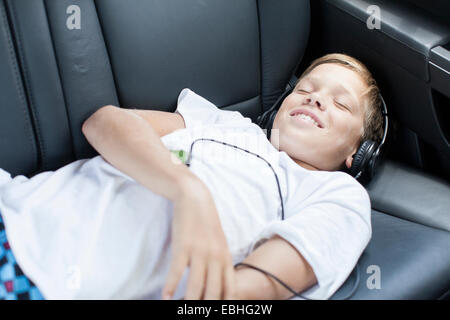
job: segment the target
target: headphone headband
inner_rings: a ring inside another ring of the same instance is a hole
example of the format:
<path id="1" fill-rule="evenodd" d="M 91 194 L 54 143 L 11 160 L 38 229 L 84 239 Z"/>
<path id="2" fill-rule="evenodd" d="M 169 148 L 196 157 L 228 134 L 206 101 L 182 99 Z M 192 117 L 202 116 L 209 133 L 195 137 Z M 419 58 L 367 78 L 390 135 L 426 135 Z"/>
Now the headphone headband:
<path id="1" fill-rule="evenodd" d="M 277 99 L 271 107 L 260 116 L 257 117 L 257 124 L 262 128 L 267 130 L 267 138 L 270 140 L 272 126 L 274 118 L 281 104 L 287 95 L 291 93 L 298 81 L 298 78 L 294 75 L 292 75 L 285 87 L 284 91 Z"/>
<path id="2" fill-rule="evenodd" d="M 387 107 L 383 97 L 380 92 L 379 94 L 379 97 L 381 101 L 382 113 L 384 121 L 383 130 L 383 135 L 377 151 L 379 152 L 379 150 L 385 143 L 387 135 L 389 122 Z"/>

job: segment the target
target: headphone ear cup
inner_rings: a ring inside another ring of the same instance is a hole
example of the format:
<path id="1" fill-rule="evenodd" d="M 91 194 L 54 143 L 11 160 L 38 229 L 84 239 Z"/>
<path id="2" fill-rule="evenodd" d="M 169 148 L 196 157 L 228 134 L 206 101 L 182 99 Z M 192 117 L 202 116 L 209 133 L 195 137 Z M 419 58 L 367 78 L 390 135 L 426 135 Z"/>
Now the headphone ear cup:
<path id="1" fill-rule="evenodd" d="M 375 143 L 374 149 L 368 162 L 367 169 L 368 175 L 371 180 L 374 175 L 377 170 L 377 166 L 379 162 L 378 160 L 380 157 L 380 153 L 379 144 Z"/>
<path id="2" fill-rule="evenodd" d="M 371 140 L 367 140 L 362 143 L 353 157 L 352 165 L 350 169 L 350 174 L 354 177 L 356 177 L 361 171 L 361 175 L 365 170 L 367 165 L 372 156 L 374 149 L 375 151 L 376 143 Z"/>

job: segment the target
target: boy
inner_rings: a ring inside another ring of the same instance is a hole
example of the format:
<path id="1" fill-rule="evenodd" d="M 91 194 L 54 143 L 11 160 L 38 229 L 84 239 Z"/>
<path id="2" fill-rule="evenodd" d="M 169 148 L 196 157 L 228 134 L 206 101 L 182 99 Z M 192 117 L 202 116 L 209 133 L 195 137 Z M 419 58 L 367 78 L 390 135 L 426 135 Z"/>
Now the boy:
<path id="1" fill-rule="evenodd" d="M 288 299 L 291 293 L 263 273 L 247 268 L 233 268 L 233 264 L 244 261 L 268 271 L 308 298 L 328 299 L 348 277 L 371 237 L 370 200 L 364 188 L 348 174 L 336 170 L 351 167 L 352 157 L 363 139 L 380 140 L 382 133 L 377 87 L 368 70 L 357 60 L 342 54 L 331 54 L 318 59 L 304 72 L 292 93 L 284 100 L 274 120 L 270 142 L 259 127 L 237 112 L 220 110 L 210 102 L 186 88 L 180 93 L 176 113 L 122 109 L 112 106 L 102 107 L 85 122 L 82 129 L 89 142 L 102 155 L 89 160 L 79 160 L 54 172 L 44 172 L 30 179 L 20 176 L 13 179 L 5 172 L 0 172 L 0 211 L 12 251 L 24 273 L 47 299 L 99 298 L 250 299 Z M 169 149 L 180 154 L 181 162 Z"/>

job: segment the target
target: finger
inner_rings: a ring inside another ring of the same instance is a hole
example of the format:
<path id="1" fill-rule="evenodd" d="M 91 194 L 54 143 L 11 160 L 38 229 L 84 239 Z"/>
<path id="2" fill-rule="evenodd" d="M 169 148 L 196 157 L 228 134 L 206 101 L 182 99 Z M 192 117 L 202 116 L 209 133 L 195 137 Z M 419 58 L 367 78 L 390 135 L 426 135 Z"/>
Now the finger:
<path id="1" fill-rule="evenodd" d="M 224 299 L 227 300 L 232 300 L 236 299 L 235 296 L 236 291 L 235 293 L 236 288 L 235 283 L 235 271 L 233 266 L 232 263 L 231 263 L 226 266 L 224 274 Z"/>
<path id="2" fill-rule="evenodd" d="M 224 278 L 224 273 L 223 275 L 224 268 L 221 261 L 213 259 L 209 261 L 207 272 L 207 278 L 205 292 L 204 299 L 209 300 L 217 300 L 221 298 L 222 289 L 222 285 Z"/>
<path id="3" fill-rule="evenodd" d="M 164 288 L 162 294 L 163 299 L 170 299 L 173 295 L 183 274 L 186 267 L 188 263 L 188 255 L 184 253 L 174 255 L 169 271 Z"/>
<path id="4" fill-rule="evenodd" d="M 188 300 L 196 300 L 201 299 L 203 293 L 203 289 L 205 284 L 206 268 L 206 260 L 203 256 L 199 255 L 195 255 L 191 258 L 189 276 L 186 292 L 185 299 Z"/>

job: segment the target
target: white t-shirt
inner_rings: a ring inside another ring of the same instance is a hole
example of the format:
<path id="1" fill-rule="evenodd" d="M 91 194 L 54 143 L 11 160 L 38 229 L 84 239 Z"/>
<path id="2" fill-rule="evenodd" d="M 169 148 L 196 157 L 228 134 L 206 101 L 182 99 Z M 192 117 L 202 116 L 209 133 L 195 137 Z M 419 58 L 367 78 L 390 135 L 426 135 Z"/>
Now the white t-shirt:
<path id="1" fill-rule="evenodd" d="M 12 177 L 0 168 L 0 211 L 4 219 L 8 238 L 19 265 L 47 299 L 89 299 L 94 298 L 159 299 L 170 266 L 172 202 L 150 191 L 97 156 L 95 158 L 76 161 L 53 172 L 44 172 L 29 179 L 23 176 Z M 240 262 L 256 248 L 273 235 L 278 234 L 293 245 L 308 260 L 319 282 L 302 294 L 311 299 L 327 299 L 340 287 L 352 270 L 371 237 L 370 202 L 367 191 L 347 173 L 308 170 L 298 165 L 285 153 L 274 148 L 260 128 L 238 112 L 221 110 L 207 100 L 188 89 L 183 89 L 178 97 L 177 112 L 183 116 L 186 126 L 161 138 L 167 149 L 190 151 L 191 143 L 198 138 L 214 139 L 238 146 L 259 155 L 270 163 L 277 175 L 283 200 L 285 219 L 281 221 L 281 205 L 279 191 L 274 173 L 265 161 L 242 150 L 211 141 L 199 141 L 194 144 L 189 167 L 208 187 L 212 194 L 234 263 Z M 187 269 L 173 298 L 183 298 L 189 269 Z"/>

